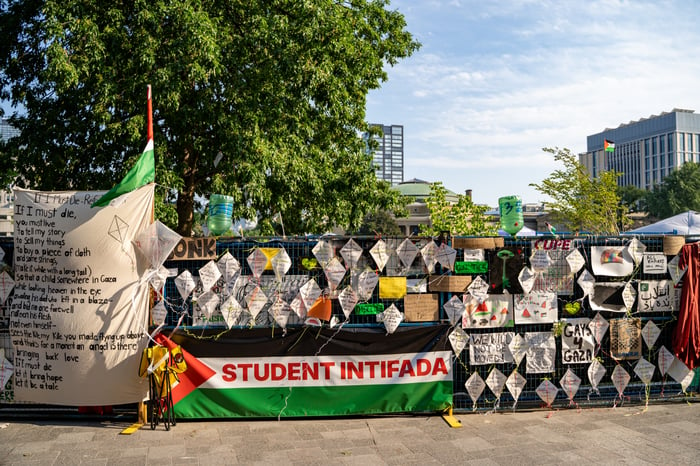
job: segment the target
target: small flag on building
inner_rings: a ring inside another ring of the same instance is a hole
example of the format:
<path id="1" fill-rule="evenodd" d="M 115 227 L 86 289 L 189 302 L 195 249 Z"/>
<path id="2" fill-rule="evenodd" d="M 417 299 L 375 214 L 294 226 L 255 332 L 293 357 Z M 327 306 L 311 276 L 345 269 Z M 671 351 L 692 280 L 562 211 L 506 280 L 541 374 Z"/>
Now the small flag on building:
<path id="1" fill-rule="evenodd" d="M 604 151 L 607 152 L 614 152 L 615 148 L 615 143 L 612 141 L 605 139 L 604 142 Z"/>

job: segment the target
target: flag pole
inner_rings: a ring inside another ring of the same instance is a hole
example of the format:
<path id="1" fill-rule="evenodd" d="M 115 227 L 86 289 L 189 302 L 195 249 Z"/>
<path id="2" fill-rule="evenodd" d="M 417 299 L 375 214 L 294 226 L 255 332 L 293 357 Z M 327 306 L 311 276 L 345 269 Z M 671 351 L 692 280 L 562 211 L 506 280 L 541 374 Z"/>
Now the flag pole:
<path id="1" fill-rule="evenodd" d="M 147 132 L 147 140 L 153 140 L 153 130 L 152 107 L 152 101 L 151 86 L 149 83 L 147 86 L 147 117 L 148 121 Z"/>

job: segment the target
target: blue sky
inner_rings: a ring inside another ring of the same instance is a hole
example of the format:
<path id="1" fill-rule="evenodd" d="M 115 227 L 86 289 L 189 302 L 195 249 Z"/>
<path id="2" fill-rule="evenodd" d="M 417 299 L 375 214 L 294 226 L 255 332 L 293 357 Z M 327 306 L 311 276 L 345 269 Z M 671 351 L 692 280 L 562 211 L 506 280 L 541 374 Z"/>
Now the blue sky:
<path id="1" fill-rule="evenodd" d="M 567 148 L 576 154 L 586 151 L 586 137 L 624 123 L 677 108 L 700 110 L 700 2 L 686 0 L 670 1 L 645 1 L 585 0 L 577 1 L 491 0 L 393 0 L 388 8 L 400 10 L 406 18 L 408 31 L 423 45 L 413 56 L 388 69 L 389 80 L 368 95 L 367 122 L 404 125 L 404 179 L 418 178 L 430 181 L 441 181 L 448 189 L 460 193 L 472 188 L 474 202 L 497 206 L 500 196 L 520 195 L 524 203 L 544 201 L 545 197 L 532 188 L 559 167 L 543 147 Z"/>

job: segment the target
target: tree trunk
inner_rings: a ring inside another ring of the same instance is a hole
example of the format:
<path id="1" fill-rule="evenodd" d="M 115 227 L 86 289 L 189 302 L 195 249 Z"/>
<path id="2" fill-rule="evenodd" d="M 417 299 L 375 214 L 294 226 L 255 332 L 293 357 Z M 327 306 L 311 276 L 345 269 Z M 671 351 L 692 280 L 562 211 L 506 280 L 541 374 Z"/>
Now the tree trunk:
<path id="1" fill-rule="evenodd" d="M 185 167 L 183 176 L 184 186 L 178 193 L 176 208 L 178 216 L 178 220 L 177 233 L 184 237 L 189 237 L 192 235 L 194 219 L 194 198 L 196 182 L 195 180 L 196 168 L 196 158 L 190 149 L 185 149 L 184 161 Z"/>

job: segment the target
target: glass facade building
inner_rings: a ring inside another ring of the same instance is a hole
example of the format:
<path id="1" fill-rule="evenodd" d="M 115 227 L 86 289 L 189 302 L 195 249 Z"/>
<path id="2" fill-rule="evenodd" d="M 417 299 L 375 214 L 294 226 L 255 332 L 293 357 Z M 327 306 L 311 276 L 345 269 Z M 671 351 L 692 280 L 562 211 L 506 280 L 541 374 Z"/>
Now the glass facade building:
<path id="1" fill-rule="evenodd" d="M 618 126 L 587 137 L 587 152 L 579 155 L 579 160 L 586 168 L 592 177 L 597 177 L 601 172 L 614 170 L 622 174 L 617 185 L 624 186 L 632 185 L 642 189 L 649 190 L 659 183 L 669 174 L 687 162 L 700 163 L 700 114 L 696 114 L 693 110 L 674 109 L 670 112 L 665 112 Z M 605 139 L 614 142 L 614 152 L 607 152 L 603 149 Z"/>
<path id="2" fill-rule="evenodd" d="M 378 147 L 373 154 L 373 158 L 376 169 L 377 178 L 389 182 L 392 186 L 403 182 L 404 170 L 404 129 L 402 125 L 391 125 L 371 124 L 370 127 L 378 127 L 382 129 L 382 134 L 374 136 L 374 140 L 378 142 Z"/>

